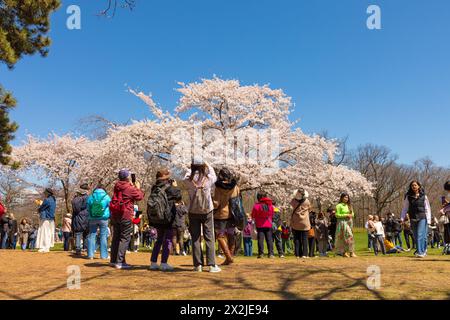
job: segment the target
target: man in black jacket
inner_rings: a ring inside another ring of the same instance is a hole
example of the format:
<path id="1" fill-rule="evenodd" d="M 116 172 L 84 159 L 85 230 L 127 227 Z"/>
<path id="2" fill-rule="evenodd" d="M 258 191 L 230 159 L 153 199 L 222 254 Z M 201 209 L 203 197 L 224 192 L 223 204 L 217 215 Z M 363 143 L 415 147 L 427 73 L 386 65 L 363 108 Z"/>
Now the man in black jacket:
<path id="1" fill-rule="evenodd" d="M 87 203 L 89 187 L 87 184 L 82 184 L 76 195 L 72 201 L 72 231 L 74 234 L 76 251 L 76 255 L 80 256 L 82 251 L 81 239 L 83 239 L 83 247 L 85 247 L 86 241 L 83 235 L 88 228 L 89 223 L 88 216 Z"/>

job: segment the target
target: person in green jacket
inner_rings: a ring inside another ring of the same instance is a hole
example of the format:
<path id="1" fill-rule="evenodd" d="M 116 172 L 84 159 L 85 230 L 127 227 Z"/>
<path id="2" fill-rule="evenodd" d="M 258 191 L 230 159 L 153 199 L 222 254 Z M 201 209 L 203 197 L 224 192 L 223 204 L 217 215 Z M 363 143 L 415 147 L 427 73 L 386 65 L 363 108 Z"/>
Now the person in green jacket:
<path id="1" fill-rule="evenodd" d="M 339 204 L 336 207 L 336 213 L 335 215 L 337 219 L 336 237 L 336 241 L 335 245 L 336 249 L 336 253 L 344 257 L 356 257 L 354 250 L 353 222 L 355 214 L 351 202 L 349 194 L 343 193 L 340 198 Z"/>

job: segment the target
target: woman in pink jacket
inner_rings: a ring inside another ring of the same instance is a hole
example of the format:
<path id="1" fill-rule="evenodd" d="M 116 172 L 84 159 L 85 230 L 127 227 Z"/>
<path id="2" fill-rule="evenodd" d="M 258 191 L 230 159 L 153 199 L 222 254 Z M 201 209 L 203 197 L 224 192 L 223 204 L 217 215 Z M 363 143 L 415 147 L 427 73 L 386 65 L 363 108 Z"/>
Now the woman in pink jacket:
<path id="1" fill-rule="evenodd" d="M 254 206 L 252 212 L 252 217 L 255 222 L 256 227 L 257 231 L 258 245 L 258 258 L 262 258 L 264 254 L 264 238 L 266 241 L 269 253 L 269 258 L 274 258 L 273 249 L 272 227 L 272 223 L 274 212 L 272 201 L 268 196 L 266 192 L 260 191 L 257 195 L 258 202 Z"/>

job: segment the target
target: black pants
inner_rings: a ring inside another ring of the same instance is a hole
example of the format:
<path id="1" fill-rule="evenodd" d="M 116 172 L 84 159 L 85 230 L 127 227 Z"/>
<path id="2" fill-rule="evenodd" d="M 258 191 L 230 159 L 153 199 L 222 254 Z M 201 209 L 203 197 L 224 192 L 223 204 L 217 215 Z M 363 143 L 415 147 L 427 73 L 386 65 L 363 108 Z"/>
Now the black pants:
<path id="1" fill-rule="evenodd" d="M 273 240 L 279 256 L 285 255 L 284 254 L 284 250 L 282 245 L 281 232 L 282 231 L 277 231 L 273 232 Z"/>
<path id="2" fill-rule="evenodd" d="M 70 242 L 71 234 L 70 232 L 63 232 L 64 249 L 64 251 L 69 251 L 69 246 Z"/>
<path id="3" fill-rule="evenodd" d="M 411 249 L 411 244 L 412 242 L 412 249 L 415 249 L 415 242 L 413 234 L 411 230 L 404 230 L 404 235 L 406 243 L 408 249 Z M 411 242 L 410 241 L 411 238 Z"/>
<path id="4" fill-rule="evenodd" d="M 264 253 L 264 239 L 266 240 L 267 246 L 269 252 L 269 256 L 273 256 L 273 243 L 272 232 L 272 228 L 257 228 L 258 248 L 258 255 L 263 257 Z"/>
<path id="5" fill-rule="evenodd" d="M 201 231 L 203 228 L 203 237 L 205 241 L 206 245 L 206 257 L 208 266 L 212 266 L 216 265 L 215 258 L 215 248 L 214 227 L 213 212 L 204 215 L 194 214 L 189 214 L 189 230 L 191 234 L 192 242 L 193 261 L 194 267 L 197 267 L 204 264 L 203 255 L 201 248 Z"/>
<path id="6" fill-rule="evenodd" d="M 293 231 L 294 239 L 295 255 L 296 257 L 300 257 L 307 256 L 308 254 L 308 231 L 291 230 Z"/>
<path id="7" fill-rule="evenodd" d="M 126 263 L 125 257 L 127 249 L 129 245 L 131 239 L 132 227 L 132 221 L 130 220 L 123 219 L 119 221 L 112 219 L 113 233 L 112 241 L 111 246 L 111 263 Z"/>
<path id="8" fill-rule="evenodd" d="M 316 241 L 314 237 L 310 238 L 308 238 L 309 257 L 314 257 L 315 255 Z"/>

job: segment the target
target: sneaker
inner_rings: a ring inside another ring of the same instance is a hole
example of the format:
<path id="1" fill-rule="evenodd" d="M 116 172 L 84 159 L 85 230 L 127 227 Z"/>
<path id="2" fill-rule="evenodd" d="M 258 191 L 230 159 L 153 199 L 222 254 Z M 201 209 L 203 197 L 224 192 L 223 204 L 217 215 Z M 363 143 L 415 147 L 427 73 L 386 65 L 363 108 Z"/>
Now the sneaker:
<path id="1" fill-rule="evenodd" d="M 186 252 L 182 252 L 182 256 L 186 256 L 187 255 Z"/>
<path id="2" fill-rule="evenodd" d="M 302 256 L 301 258 L 304 259 L 308 259 L 310 257 L 306 256 Z"/>
<path id="3" fill-rule="evenodd" d="M 280 255 L 280 258 L 285 258 L 285 256 L 284 255 Z"/>
<path id="4" fill-rule="evenodd" d="M 116 266 L 116 263 L 111 262 L 110 261 L 109 266 L 114 267 Z"/>
<path id="5" fill-rule="evenodd" d="M 405 252 L 410 252 L 411 249 L 405 249 Z"/>
<path id="6" fill-rule="evenodd" d="M 262 259 L 264 257 L 262 255 L 258 255 L 257 258 L 258 259 Z"/>
<path id="7" fill-rule="evenodd" d="M 350 257 L 354 258 L 358 257 L 355 253 L 351 253 L 350 256 Z"/>
<path id="8" fill-rule="evenodd" d="M 160 267 L 157 263 L 153 262 L 152 262 L 149 268 L 149 270 L 153 271 L 160 270 Z"/>
<path id="9" fill-rule="evenodd" d="M 161 271 L 165 272 L 169 272 L 174 270 L 174 267 L 166 263 L 162 263 L 160 268 L 161 270 Z"/>
<path id="10" fill-rule="evenodd" d="M 275 258 L 274 255 L 270 255 L 269 258 L 270 259 L 274 259 Z"/>
<path id="11" fill-rule="evenodd" d="M 194 267 L 194 271 L 197 272 L 202 272 L 203 271 L 203 267 L 200 265 L 196 267 Z"/>
<path id="12" fill-rule="evenodd" d="M 427 256 L 424 254 L 417 254 L 416 257 L 419 258 L 424 258 Z"/>
<path id="13" fill-rule="evenodd" d="M 217 255 L 218 258 L 222 259 L 226 258 L 222 255 Z"/>
<path id="14" fill-rule="evenodd" d="M 215 266 L 210 266 L 209 271 L 211 273 L 218 273 L 222 271 L 217 265 L 213 265 Z"/>
<path id="15" fill-rule="evenodd" d="M 115 265 L 116 270 L 117 269 L 121 269 L 126 270 L 131 269 L 131 265 L 129 265 L 125 263 L 119 263 Z"/>

